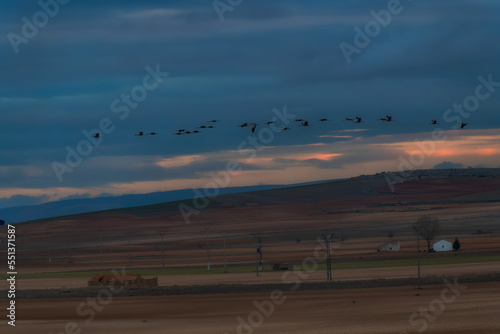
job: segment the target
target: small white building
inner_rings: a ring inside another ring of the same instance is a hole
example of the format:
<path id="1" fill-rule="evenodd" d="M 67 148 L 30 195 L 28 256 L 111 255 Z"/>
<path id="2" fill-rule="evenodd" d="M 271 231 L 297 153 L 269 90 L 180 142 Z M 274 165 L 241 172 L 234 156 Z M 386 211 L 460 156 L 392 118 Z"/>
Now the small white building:
<path id="1" fill-rule="evenodd" d="M 377 251 L 379 252 L 384 251 L 400 251 L 400 245 L 399 241 L 391 241 L 379 246 Z"/>
<path id="2" fill-rule="evenodd" d="M 453 245 L 452 243 L 445 240 L 441 240 L 433 244 L 433 250 L 437 252 L 446 251 L 452 251 L 453 247 Z"/>

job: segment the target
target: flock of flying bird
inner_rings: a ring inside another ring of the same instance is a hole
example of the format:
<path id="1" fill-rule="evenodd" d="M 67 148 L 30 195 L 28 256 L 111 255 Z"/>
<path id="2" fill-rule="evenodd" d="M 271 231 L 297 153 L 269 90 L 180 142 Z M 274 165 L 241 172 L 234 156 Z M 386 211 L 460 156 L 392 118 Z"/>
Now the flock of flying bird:
<path id="1" fill-rule="evenodd" d="M 216 127 L 214 124 L 221 121 L 213 119 L 207 122 L 207 125 L 202 125 L 193 130 L 190 130 L 182 128 L 177 130 L 172 134 L 177 136 L 182 135 L 188 135 L 201 133 L 203 129 L 212 129 Z M 237 126 L 243 128 L 249 127 L 252 133 L 254 133 L 257 127 L 258 123 L 253 122 L 249 123 L 245 122 Z M 310 125 L 309 121 L 300 118 L 293 121 L 297 122 L 302 127 L 309 127 Z M 348 121 L 354 123 L 362 123 L 362 118 L 358 116 L 353 117 L 355 118 L 344 118 L 343 121 Z M 160 134 L 157 132 L 147 132 L 140 131 L 134 135 L 137 136 L 146 136 L 150 135 L 154 136 Z M 387 116 L 378 119 L 379 121 L 388 122 L 393 122 L 392 116 L 386 115 Z M 321 122 L 327 122 L 331 120 L 326 118 L 325 118 L 321 118 L 316 121 Z M 434 125 L 438 124 L 437 119 L 432 119 L 429 124 Z M 291 127 L 282 126 L 281 129 L 283 131 L 291 130 Z M 95 133 L 93 137 L 96 138 L 101 138 L 101 133 Z M 269 125 L 276 123 L 275 121 L 268 121 L 264 124 Z M 468 124 L 462 122 L 460 125 L 461 130 Z"/>

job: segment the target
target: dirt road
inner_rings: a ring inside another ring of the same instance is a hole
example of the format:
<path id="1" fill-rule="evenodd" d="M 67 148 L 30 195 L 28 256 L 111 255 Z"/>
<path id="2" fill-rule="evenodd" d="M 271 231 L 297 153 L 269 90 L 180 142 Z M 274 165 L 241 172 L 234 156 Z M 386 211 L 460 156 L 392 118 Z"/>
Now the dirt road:
<path id="1" fill-rule="evenodd" d="M 237 273 L 197 275 L 168 275 L 159 277 L 159 286 L 184 285 L 230 284 L 252 284 L 283 283 L 283 276 L 284 272 L 264 272 L 258 277 L 253 273 Z M 333 275 L 335 281 L 386 278 L 397 278 L 416 277 L 417 273 L 415 267 L 398 267 L 396 268 L 382 268 L 362 269 L 334 270 Z M 451 275 L 474 274 L 479 274 L 496 272 L 500 272 L 500 262 L 491 262 L 487 263 L 477 263 L 463 264 L 423 266 L 421 272 L 422 276 L 440 275 L 447 276 Z M 66 289 L 86 287 L 88 278 L 56 278 L 52 279 L 30 279 L 18 280 L 17 285 L 17 289 Z M 325 281 L 327 274 L 323 271 L 309 272 L 306 278 L 301 277 L 303 282 Z M 7 282 L 0 282 L 0 290 L 7 289 Z M 140 270 L 133 271 L 140 273 Z"/>

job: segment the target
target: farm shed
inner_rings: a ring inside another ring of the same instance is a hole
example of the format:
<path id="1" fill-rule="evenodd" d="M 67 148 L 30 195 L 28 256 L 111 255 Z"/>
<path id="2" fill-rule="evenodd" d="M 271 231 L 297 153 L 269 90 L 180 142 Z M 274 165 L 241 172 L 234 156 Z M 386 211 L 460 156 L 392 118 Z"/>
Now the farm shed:
<path id="1" fill-rule="evenodd" d="M 433 250 L 437 252 L 446 251 L 452 251 L 452 243 L 445 240 L 441 240 L 433 244 Z"/>
<path id="2" fill-rule="evenodd" d="M 391 241 L 379 246 L 377 250 L 377 251 L 381 252 L 382 251 L 400 251 L 400 245 L 399 241 Z"/>

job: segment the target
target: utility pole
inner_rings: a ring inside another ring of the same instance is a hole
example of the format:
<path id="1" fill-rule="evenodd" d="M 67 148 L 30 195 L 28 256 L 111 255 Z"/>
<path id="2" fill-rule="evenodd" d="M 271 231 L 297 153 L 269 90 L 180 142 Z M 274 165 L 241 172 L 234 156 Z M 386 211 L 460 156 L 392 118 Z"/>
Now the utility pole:
<path id="1" fill-rule="evenodd" d="M 417 235 L 417 259 L 418 275 L 417 282 L 418 286 L 417 289 L 422 289 L 421 286 L 420 264 L 420 239 L 420 235 L 422 226 L 421 225 L 413 224 L 411 226 L 416 233 Z"/>
<path id="2" fill-rule="evenodd" d="M 72 253 L 70 239 L 70 235 L 69 228 L 67 228 L 67 236 L 68 246 L 69 258 L 68 263 L 72 263 Z"/>
<path id="3" fill-rule="evenodd" d="M 207 252 L 207 270 L 210 271 L 210 251 L 209 246 L 208 235 L 209 227 L 205 225 L 204 227 L 206 234 Z"/>
<path id="4" fill-rule="evenodd" d="M 224 252 L 223 251 L 224 257 L 224 273 L 227 273 L 226 264 L 226 242 L 227 232 L 223 232 L 221 233 L 223 237 L 223 246 L 224 244 L 223 248 Z"/>
<path id="5" fill-rule="evenodd" d="M 256 238 L 256 275 L 259 276 L 259 271 L 262 271 L 263 269 L 263 263 L 262 244 L 262 239 L 261 234 L 257 233 L 252 235 Z"/>
<path id="6" fill-rule="evenodd" d="M 130 237 L 130 233 L 128 233 L 126 234 L 128 241 L 128 246 L 129 262 L 129 267 L 131 264 L 131 246 Z"/>
<path id="7" fill-rule="evenodd" d="M 330 250 L 331 240 L 334 234 L 335 233 L 332 233 L 328 235 L 326 234 L 322 234 L 323 239 L 325 242 L 327 257 L 326 261 L 327 269 L 326 267 L 327 275 L 327 280 L 331 283 L 333 279 L 332 274 L 332 270 L 331 257 Z"/>
<path id="8" fill-rule="evenodd" d="M 165 268 L 165 264 L 164 247 L 164 237 L 165 233 L 160 231 L 158 232 L 161 236 L 162 250 L 162 267 Z"/>
<path id="9" fill-rule="evenodd" d="M 47 240 L 49 240 L 48 255 L 48 261 L 50 265 L 52 262 L 52 244 L 49 239 L 49 236 L 46 236 Z"/>
<path id="10" fill-rule="evenodd" d="M 99 232 L 100 246 L 100 262 L 102 266 L 103 263 L 103 255 L 102 238 L 102 230 L 103 229 L 99 228 Z"/>

